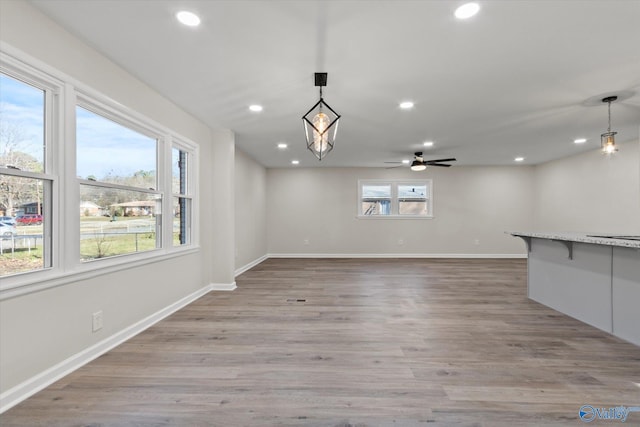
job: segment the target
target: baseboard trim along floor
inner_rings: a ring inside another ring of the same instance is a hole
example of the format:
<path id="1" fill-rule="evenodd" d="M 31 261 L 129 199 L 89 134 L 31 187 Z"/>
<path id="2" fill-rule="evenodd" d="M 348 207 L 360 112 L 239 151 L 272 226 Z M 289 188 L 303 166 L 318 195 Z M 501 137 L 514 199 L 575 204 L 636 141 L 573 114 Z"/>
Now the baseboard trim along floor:
<path id="1" fill-rule="evenodd" d="M 135 336 L 165 318 L 213 290 L 232 290 L 236 288 L 235 282 L 231 284 L 212 284 L 208 285 L 120 331 L 68 358 L 35 376 L 8 390 L 0 395 L 0 414 L 6 411 L 41 390 L 126 341 Z"/>

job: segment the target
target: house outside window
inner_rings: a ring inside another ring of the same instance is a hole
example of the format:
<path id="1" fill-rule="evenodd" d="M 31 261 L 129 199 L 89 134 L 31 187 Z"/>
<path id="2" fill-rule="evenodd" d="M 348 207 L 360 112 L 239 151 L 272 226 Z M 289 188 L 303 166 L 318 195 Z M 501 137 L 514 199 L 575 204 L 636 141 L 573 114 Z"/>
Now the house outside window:
<path id="1" fill-rule="evenodd" d="M 432 180 L 358 180 L 358 218 L 433 218 Z"/>

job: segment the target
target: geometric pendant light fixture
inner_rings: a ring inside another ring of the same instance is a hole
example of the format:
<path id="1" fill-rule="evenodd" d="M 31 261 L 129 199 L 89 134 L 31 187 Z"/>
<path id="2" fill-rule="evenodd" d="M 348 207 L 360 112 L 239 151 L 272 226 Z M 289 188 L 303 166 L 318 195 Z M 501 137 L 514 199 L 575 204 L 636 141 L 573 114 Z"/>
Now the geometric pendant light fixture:
<path id="1" fill-rule="evenodd" d="M 333 149 L 338 127 L 339 120 L 341 116 L 324 101 L 322 96 L 322 87 L 326 86 L 328 73 L 315 73 L 315 86 L 319 87 L 320 99 L 302 118 L 304 127 L 307 147 L 320 161 Z"/>
<path id="2" fill-rule="evenodd" d="M 604 154 L 610 155 L 618 151 L 618 149 L 615 143 L 615 136 L 618 132 L 611 132 L 611 103 L 617 100 L 617 96 L 610 96 L 602 99 L 602 102 L 608 103 L 608 129 L 606 133 L 601 134 L 601 144 L 602 150 Z"/>

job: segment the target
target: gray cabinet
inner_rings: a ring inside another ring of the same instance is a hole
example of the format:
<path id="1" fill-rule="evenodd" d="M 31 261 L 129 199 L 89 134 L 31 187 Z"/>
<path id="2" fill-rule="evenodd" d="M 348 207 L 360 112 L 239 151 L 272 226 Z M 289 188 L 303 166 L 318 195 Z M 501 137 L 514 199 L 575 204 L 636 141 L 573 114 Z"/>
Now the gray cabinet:
<path id="1" fill-rule="evenodd" d="M 617 336 L 640 346 L 640 249 L 613 247 L 612 272 L 612 291 L 613 333 Z"/>
<path id="2" fill-rule="evenodd" d="M 534 300 L 637 345 L 640 345 L 640 245 L 637 241 L 606 239 L 585 235 L 550 233 L 511 233 L 526 240 L 528 248 L 528 297 Z"/>
<path id="3" fill-rule="evenodd" d="M 612 266 L 611 259 L 612 247 L 608 246 L 574 243 L 572 259 L 568 258 L 567 248 L 555 241 L 543 239 L 532 239 L 528 265 L 528 288 L 529 298 L 605 331 L 612 333 L 612 303 L 611 280 Z"/>

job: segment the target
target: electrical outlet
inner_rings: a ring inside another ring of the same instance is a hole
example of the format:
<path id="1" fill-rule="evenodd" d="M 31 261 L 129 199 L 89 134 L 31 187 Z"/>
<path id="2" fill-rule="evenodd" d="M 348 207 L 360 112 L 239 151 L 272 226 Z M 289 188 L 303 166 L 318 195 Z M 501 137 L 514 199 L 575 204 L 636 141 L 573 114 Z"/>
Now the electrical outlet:
<path id="1" fill-rule="evenodd" d="M 309 244 L 309 239 L 304 239 L 304 242 L 303 240 L 304 245 L 309 245 L 310 243 Z"/>
<path id="2" fill-rule="evenodd" d="M 480 240 L 479 239 L 475 239 L 474 241 L 474 245 L 478 245 L 480 244 Z"/>
<path id="3" fill-rule="evenodd" d="M 101 310 L 92 314 L 92 331 L 94 332 L 98 331 L 103 328 L 103 313 Z"/>
<path id="4" fill-rule="evenodd" d="M 402 239 L 398 239 L 397 244 L 400 246 L 404 245 L 404 240 Z"/>

